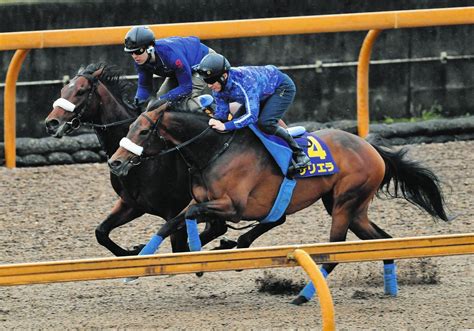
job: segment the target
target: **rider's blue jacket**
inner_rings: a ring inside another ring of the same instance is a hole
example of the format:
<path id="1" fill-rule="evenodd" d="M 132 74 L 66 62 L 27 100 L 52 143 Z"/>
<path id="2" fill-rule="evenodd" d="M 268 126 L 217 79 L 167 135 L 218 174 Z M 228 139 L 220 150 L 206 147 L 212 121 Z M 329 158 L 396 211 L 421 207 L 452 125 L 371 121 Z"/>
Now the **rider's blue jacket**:
<path id="1" fill-rule="evenodd" d="M 200 42 L 199 38 L 195 37 L 172 37 L 155 40 L 155 51 L 156 63 L 147 62 L 141 65 L 135 64 L 138 75 L 138 86 L 135 97 L 140 101 L 146 100 L 153 91 L 153 74 L 163 77 L 176 77 L 179 85 L 159 98 L 171 101 L 177 100 L 190 94 L 192 90 L 192 66 L 200 63 L 203 57 L 209 53 L 209 48 Z"/>
<path id="2" fill-rule="evenodd" d="M 212 92 L 216 101 L 216 109 L 214 113 L 214 117 L 222 121 L 227 119 L 229 114 L 229 102 L 237 102 L 245 106 L 245 114 L 225 123 L 225 131 L 240 129 L 257 122 L 260 110 L 260 103 L 269 97 L 274 94 L 276 88 L 281 84 L 284 74 L 271 64 L 264 66 L 233 67 L 229 70 L 227 82 L 223 90 L 219 92 Z"/>

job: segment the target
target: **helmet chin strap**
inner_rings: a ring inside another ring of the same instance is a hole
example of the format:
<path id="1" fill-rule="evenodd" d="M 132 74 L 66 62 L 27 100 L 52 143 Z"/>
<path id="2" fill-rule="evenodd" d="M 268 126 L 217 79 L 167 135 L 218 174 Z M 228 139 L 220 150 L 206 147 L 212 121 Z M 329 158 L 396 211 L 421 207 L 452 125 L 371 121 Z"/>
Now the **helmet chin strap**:
<path id="1" fill-rule="evenodd" d="M 148 63 L 152 63 L 153 56 L 152 55 L 152 54 L 147 52 L 148 57 L 147 58 L 147 59 L 144 64 Z"/>
<path id="2" fill-rule="evenodd" d="M 228 78 L 228 74 L 227 72 L 227 78 L 226 76 L 225 78 L 223 73 L 219 78 L 218 81 L 221 85 L 223 90 L 225 88 Z"/>

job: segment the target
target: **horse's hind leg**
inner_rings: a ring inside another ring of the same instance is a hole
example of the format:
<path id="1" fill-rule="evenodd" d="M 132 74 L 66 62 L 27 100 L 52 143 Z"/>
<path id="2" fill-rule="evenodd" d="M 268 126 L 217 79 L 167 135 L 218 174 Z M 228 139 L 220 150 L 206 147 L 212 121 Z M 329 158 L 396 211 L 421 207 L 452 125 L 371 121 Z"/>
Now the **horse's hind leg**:
<path id="1" fill-rule="evenodd" d="M 358 222 L 358 219 L 366 217 L 367 206 L 374 194 L 373 190 L 352 184 L 349 188 L 344 190 L 333 198 L 330 196 L 323 196 L 323 201 L 328 213 L 332 215 L 332 221 L 329 242 L 342 242 L 346 240 L 348 230 L 351 224 Z M 298 305 L 309 301 L 315 295 L 315 288 L 312 282 L 309 282 L 291 303 Z M 338 263 L 324 263 L 321 267 L 321 271 L 326 278 Z M 337 186 L 333 192 L 338 192 Z M 338 184 L 342 187 L 344 183 Z M 351 182 L 350 177 L 347 182 Z"/>
<path id="2" fill-rule="evenodd" d="M 332 200 L 332 201 L 325 196 L 325 206 L 328 211 L 328 213 L 332 215 L 332 223 L 330 233 L 330 242 L 341 242 L 346 240 L 347 233 L 351 219 L 353 208 L 353 206 L 358 204 L 358 190 L 353 190 L 347 192 Z M 296 298 L 290 303 L 300 305 L 309 301 L 314 296 L 315 292 L 314 284 L 310 281 L 300 292 Z M 323 263 L 320 269 L 324 277 L 327 277 L 337 264 L 338 263 Z M 330 212 L 331 201 L 333 207 L 332 211 Z"/>
<path id="3" fill-rule="evenodd" d="M 374 223 L 368 219 L 367 210 L 365 210 L 365 213 L 358 218 L 356 222 L 351 223 L 350 230 L 359 238 L 363 240 L 384 239 L 393 238 Z M 397 286 L 396 268 L 393 259 L 389 260 L 384 260 L 384 289 L 385 293 L 392 296 L 396 296 L 398 291 Z"/>
<path id="4" fill-rule="evenodd" d="M 127 250 L 121 247 L 111 240 L 110 236 L 110 232 L 114 229 L 127 223 L 143 215 L 144 213 L 128 205 L 120 198 L 116 203 L 113 209 L 106 219 L 96 228 L 95 232 L 98 243 L 104 246 L 116 256 L 124 256 L 137 255 L 140 250 Z"/>

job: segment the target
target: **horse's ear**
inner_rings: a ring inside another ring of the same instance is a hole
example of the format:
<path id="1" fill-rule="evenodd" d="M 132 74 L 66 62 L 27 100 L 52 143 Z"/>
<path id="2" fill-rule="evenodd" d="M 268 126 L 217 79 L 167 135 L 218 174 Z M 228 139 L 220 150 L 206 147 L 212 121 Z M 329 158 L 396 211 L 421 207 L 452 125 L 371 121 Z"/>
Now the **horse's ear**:
<path id="1" fill-rule="evenodd" d="M 97 77 L 101 76 L 106 68 L 106 65 L 105 64 L 101 64 L 98 70 L 95 71 L 92 76 L 95 77 Z"/>
<path id="2" fill-rule="evenodd" d="M 82 74 L 84 72 L 85 68 L 84 64 L 83 66 L 82 64 L 78 70 L 77 74 L 76 75 Z"/>
<path id="3" fill-rule="evenodd" d="M 167 104 L 167 100 L 160 99 L 158 98 L 152 98 L 148 103 L 147 107 L 146 108 L 146 112 L 148 112 L 159 108 L 163 108 L 163 105 L 165 105 L 164 107 L 166 110 Z"/>
<path id="4" fill-rule="evenodd" d="M 68 85 L 71 81 L 71 79 L 69 75 L 64 75 L 63 77 L 62 84 L 63 82 L 63 86 L 64 86 Z"/>

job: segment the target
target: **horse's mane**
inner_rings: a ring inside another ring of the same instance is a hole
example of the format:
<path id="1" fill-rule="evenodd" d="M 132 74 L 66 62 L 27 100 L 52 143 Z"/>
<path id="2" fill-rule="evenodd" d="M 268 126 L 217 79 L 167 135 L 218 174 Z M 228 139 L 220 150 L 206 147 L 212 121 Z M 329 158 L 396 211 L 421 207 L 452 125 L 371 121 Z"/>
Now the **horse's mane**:
<path id="1" fill-rule="evenodd" d="M 122 105 L 129 109 L 133 109 L 134 108 L 128 97 L 128 94 L 133 85 L 135 85 L 130 82 L 125 80 L 122 76 L 122 72 L 118 66 L 114 65 L 110 65 L 103 63 L 94 63 L 87 65 L 87 67 L 79 69 L 78 74 L 82 74 L 91 75 L 95 72 L 102 69 L 102 73 L 97 77 L 99 81 L 103 83 L 107 88 L 116 98 Z"/>
<path id="2" fill-rule="evenodd" d="M 184 109 L 178 105 L 172 102 L 171 102 L 166 109 L 166 111 L 176 113 L 188 113 L 193 115 L 197 115 L 197 117 L 207 118 L 209 119 L 210 118 L 209 115 L 202 110 L 200 109 L 196 110 L 192 110 Z"/>
<path id="3" fill-rule="evenodd" d="M 210 115 L 203 110 L 201 109 L 194 109 L 192 110 L 184 108 L 183 107 L 179 102 L 169 102 L 166 107 L 165 111 L 172 113 L 178 113 L 187 114 L 191 115 L 192 118 L 195 118 L 208 121 L 210 117 Z"/>

